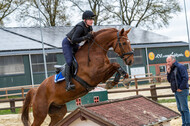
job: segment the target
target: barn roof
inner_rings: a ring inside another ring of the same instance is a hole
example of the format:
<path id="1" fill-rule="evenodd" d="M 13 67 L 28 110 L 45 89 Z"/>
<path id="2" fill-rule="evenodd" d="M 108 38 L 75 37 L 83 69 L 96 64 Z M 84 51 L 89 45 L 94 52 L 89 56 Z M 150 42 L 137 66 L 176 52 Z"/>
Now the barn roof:
<path id="1" fill-rule="evenodd" d="M 1 39 L 0 40 L 1 45 L 0 47 L 0 51 L 12 51 L 35 50 L 42 49 L 41 35 L 40 28 L 38 27 L 16 27 L 12 28 L 6 27 L 4 28 L 0 28 Z M 155 47 L 160 46 L 171 46 L 171 42 L 173 46 L 185 45 L 189 45 L 185 42 L 179 41 L 174 41 L 168 37 L 151 32 L 137 28 L 132 28 L 132 29 L 129 34 L 129 38 L 131 42 L 133 48 Z M 74 27 L 70 27 L 64 26 L 62 27 L 44 27 L 43 26 L 42 31 L 44 46 L 47 49 L 60 49 L 61 47 L 61 43 L 66 34 Z M 110 26 L 93 26 L 94 31 L 97 31 L 101 29 L 108 28 L 115 28 L 119 30 L 123 29 L 121 28 L 129 29 L 129 26 L 124 25 L 114 26 L 116 25 L 112 25 Z"/>
<path id="2" fill-rule="evenodd" d="M 126 98 L 111 100 L 110 100 L 103 102 L 95 103 L 88 105 L 86 105 L 79 107 L 65 118 L 58 123 L 57 126 L 63 126 L 71 124 L 72 122 L 78 118 L 82 120 L 89 119 L 99 124 L 103 124 L 113 126 L 122 126 L 126 125 L 135 126 L 144 126 L 157 124 L 169 121 L 174 118 L 179 118 L 180 114 L 168 108 L 149 99 L 143 96 L 138 95 L 140 96 L 134 96 Z"/>

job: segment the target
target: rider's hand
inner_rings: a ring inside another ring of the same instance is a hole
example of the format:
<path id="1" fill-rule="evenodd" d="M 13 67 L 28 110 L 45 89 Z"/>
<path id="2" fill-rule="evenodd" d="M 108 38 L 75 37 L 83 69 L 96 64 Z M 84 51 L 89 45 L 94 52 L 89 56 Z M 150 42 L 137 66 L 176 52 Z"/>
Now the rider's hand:
<path id="1" fill-rule="evenodd" d="M 89 40 L 93 38 L 93 35 L 90 33 L 87 34 L 87 35 L 83 37 L 85 41 L 86 40 Z"/>

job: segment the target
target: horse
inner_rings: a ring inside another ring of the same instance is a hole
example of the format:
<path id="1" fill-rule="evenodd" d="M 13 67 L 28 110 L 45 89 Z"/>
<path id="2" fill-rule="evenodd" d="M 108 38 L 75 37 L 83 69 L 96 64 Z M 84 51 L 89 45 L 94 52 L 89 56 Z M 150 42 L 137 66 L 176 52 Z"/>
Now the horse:
<path id="1" fill-rule="evenodd" d="M 112 47 L 114 51 L 120 56 L 127 65 L 131 65 L 134 60 L 133 55 L 133 51 L 131 47 L 130 42 L 127 35 L 131 29 L 126 30 L 122 29 L 120 31 L 114 28 L 109 28 L 107 29 L 103 29 L 93 33 L 94 38 L 90 41 L 84 43 L 75 55 L 78 65 L 78 70 L 77 75 L 92 87 L 96 87 L 100 82 L 105 82 L 117 72 L 118 72 L 121 67 L 118 63 L 110 63 L 107 54 L 108 50 Z M 47 115 L 48 114 L 50 116 L 51 120 L 49 125 L 52 126 L 61 120 L 66 115 L 67 111 L 66 103 L 70 101 L 85 95 L 89 91 L 77 81 L 72 78 L 71 81 L 75 86 L 75 90 L 70 91 L 66 91 L 65 88 L 66 84 L 65 81 L 62 81 L 56 84 L 55 85 L 54 79 L 54 75 L 45 79 L 40 85 L 37 89 L 31 88 L 26 95 L 22 109 L 21 119 L 24 126 L 27 126 L 31 124 L 29 120 L 29 108 L 32 107 L 34 120 L 33 121 L 32 126 L 40 126 L 43 122 Z M 112 81 L 109 85 L 113 86 L 119 83 L 117 81 Z M 124 72 L 125 76 L 128 74 Z"/>

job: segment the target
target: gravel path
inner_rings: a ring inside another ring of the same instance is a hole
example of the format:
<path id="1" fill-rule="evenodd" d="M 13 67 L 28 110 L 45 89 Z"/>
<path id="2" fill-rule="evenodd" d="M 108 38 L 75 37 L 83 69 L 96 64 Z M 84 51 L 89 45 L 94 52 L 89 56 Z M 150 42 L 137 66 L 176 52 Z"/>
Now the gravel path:
<path id="1" fill-rule="evenodd" d="M 22 115 L 18 114 L 10 114 L 6 115 L 0 115 L 0 126 L 22 126 L 21 120 L 20 117 Z M 137 94 L 135 93 L 131 92 L 129 93 L 125 93 L 109 94 L 108 97 L 110 99 L 114 99 L 126 97 L 133 96 Z M 164 103 L 163 105 L 170 108 L 171 109 L 177 112 L 178 112 L 177 110 L 176 103 Z M 171 122 L 171 126 L 180 126 L 181 124 L 181 118 L 177 118 L 179 119 L 173 119 Z M 170 94 L 172 93 L 170 89 L 166 89 L 162 90 L 160 90 L 156 93 L 159 95 L 164 94 Z M 46 126 L 48 125 L 50 121 L 50 117 L 48 115 L 46 119 L 42 125 L 42 126 Z M 139 92 L 140 95 L 149 96 L 150 96 L 150 92 L 146 91 L 141 91 L 143 92 Z M 141 85 L 143 86 L 139 86 L 139 88 L 146 88 L 151 86 L 149 85 Z M 170 84 L 166 83 L 161 84 L 157 85 L 158 86 L 167 86 Z M 117 88 L 115 89 L 110 89 L 113 90 L 127 90 L 124 88 Z M 0 104 L 0 109 L 3 105 L 4 108 L 6 105 L 7 104 Z M 15 104 L 22 105 L 22 102 L 20 102 L 18 103 Z M 32 114 L 30 114 L 30 117 L 32 123 Z M 130 88 L 130 89 L 134 89 L 135 87 L 133 86 L 131 87 Z M 190 106 L 190 101 L 189 104 Z M 9 107 L 9 104 L 8 105 Z"/>

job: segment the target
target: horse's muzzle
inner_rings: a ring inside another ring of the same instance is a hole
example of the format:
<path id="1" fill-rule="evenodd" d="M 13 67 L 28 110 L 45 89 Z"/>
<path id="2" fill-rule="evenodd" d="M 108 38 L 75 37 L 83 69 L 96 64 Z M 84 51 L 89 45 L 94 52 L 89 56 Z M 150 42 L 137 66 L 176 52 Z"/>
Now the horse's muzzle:
<path id="1" fill-rule="evenodd" d="M 133 61 L 132 60 L 128 60 L 128 58 L 125 58 L 124 60 L 127 65 L 132 65 Z"/>

